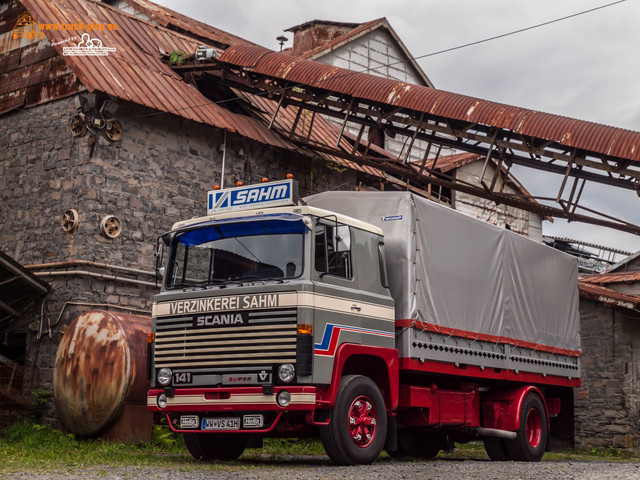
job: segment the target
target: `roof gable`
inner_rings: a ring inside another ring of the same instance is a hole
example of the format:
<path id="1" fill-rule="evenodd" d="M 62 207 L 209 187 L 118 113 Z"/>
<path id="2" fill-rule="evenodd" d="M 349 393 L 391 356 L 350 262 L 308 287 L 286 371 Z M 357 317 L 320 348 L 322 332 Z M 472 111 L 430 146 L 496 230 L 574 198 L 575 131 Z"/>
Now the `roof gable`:
<path id="1" fill-rule="evenodd" d="M 426 86 L 433 87 L 432 83 L 413 57 L 385 17 L 359 24 L 353 24 L 315 20 L 286 30 L 291 31 L 297 36 L 302 35 L 304 29 L 311 29 L 316 24 L 338 25 L 346 32 L 334 36 L 330 41 L 326 41 L 308 50 L 301 49 L 296 50 L 294 37 L 294 49 L 292 54 L 311 60 L 315 60 L 323 62 L 323 58 L 335 51 L 352 49 L 354 44 L 366 41 L 363 37 L 371 36 L 375 32 L 378 39 L 386 36 L 388 46 L 395 51 L 399 62 L 406 65 L 405 69 L 412 71 L 416 79 L 397 79 Z M 373 75 L 386 76 L 378 72 L 370 71 Z"/>

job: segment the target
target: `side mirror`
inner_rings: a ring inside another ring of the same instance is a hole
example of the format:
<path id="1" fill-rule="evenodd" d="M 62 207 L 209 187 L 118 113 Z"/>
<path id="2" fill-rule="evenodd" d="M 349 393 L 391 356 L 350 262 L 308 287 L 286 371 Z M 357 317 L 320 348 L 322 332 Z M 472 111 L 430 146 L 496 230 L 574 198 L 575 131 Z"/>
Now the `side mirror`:
<path id="1" fill-rule="evenodd" d="M 339 225 L 334 231 L 334 245 L 336 252 L 341 253 L 350 251 L 350 246 L 351 242 L 349 226 L 345 225 Z"/>
<path id="2" fill-rule="evenodd" d="M 164 244 L 164 243 L 160 237 L 159 236 L 157 243 L 157 247 L 155 257 L 155 266 L 156 270 L 160 269 L 161 268 L 163 264 Z"/>
<path id="3" fill-rule="evenodd" d="M 157 244 L 157 249 L 155 255 L 156 284 L 158 287 L 158 280 L 163 280 L 165 272 L 165 267 L 163 266 L 164 260 L 164 242 L 162 237 L 158 237 Z"/>

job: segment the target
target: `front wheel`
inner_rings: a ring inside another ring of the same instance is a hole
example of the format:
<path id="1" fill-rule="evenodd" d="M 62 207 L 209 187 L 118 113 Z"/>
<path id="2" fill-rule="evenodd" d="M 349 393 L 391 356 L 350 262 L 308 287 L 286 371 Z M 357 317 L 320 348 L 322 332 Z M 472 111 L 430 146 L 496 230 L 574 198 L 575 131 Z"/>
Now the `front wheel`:
<path id="1" fill-rule="evenodd" d="M 520 414 L 520 423 L 516 440 L 505 440 L 505 448 L 511 460 L 520 461 L 536 462 L 541 459 L 545 451 L 547 441 L 548 429 L 546 410 L 540 397 L 534 393 L 529 393 L 526 397 L 523 403 Z"/>
<path id="2" fill-rule="evenodd" d="M 248 441 L 247 437 L 240 435 L 227 435 L 195 433 L 186 433 L 184 436 L 185 444 L 191 455 L 197 460 L 207 461 L 218 460 L 236 460 L 244 451 Z"/>
<path id="3" fill-rule="evenodd" d="M 355 375 L 342 377 L 337 395 L 336 402 L 329 414 L 330 421 L 329 425 L 320 427 L 320 437 L 326 452 L 333 462 L 340 465 L 369 464 L 377 458 L 384 445 L 387 427 L 387 421 L 385 404 L 381 393 L 376 384 L 367 377 Z"/>

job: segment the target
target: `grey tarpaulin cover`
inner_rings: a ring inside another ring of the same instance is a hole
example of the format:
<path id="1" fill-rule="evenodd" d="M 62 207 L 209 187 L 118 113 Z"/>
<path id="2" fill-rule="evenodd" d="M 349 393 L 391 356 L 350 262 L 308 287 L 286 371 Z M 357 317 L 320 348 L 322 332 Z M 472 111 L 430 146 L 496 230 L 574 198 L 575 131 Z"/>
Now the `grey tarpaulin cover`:
<path id="1" fill-rule="evenodd" d="M 478 220 L 408 192 L 326 192 L 305 199 L 307 204 L 353 217 L 381 227 L 385 235 L 385 249 L 391 294 L 396 301 L 396 319 L 414 319 L 437 325 L 575 350 L 580 350 L 577 263 L 575 258 L 512 232 Z"/>

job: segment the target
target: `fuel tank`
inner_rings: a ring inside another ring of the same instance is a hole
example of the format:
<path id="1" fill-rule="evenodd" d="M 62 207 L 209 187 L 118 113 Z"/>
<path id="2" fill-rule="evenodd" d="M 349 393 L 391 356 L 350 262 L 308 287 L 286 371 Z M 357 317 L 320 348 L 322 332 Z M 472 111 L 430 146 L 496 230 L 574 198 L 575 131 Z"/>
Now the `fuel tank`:
<path id="1" fill-rule="evenodd" d="M 146 393 L 149 387 L 147 376 L 147 335 L 151 330 L 151 317 L 96 310 L 83 313 L 74 319 L 62 337 L 57 351 L 53 377 L 54 400 L 59 418 L 68 430 L 81 436 L 104 436 L 112 440 L 129 440 L 136 441 L 149 439 L 152 423 L 151 417 L 146 410 Z"/>

